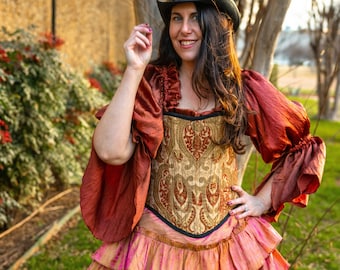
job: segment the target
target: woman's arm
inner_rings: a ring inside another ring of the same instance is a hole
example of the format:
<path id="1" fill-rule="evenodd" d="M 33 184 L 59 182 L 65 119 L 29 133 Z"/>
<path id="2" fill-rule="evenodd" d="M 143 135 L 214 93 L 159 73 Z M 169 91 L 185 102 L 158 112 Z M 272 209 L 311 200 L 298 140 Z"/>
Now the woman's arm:
<path id="1" fill-rule="evenodd" d="M 109 164 L 114 165 L 119 165 L 124 163 L 130 159 L 135 149 L 135 145 L 132 140 L 131 131 L 132 118 L 136 94 L 145 69 L 150 60 L 152 51 L 152 30 L 146 23 L 135 27 L 130 36 L 124 45 L 127 63 L 127 66 L 120 85 L 101 119 L 96 127 L 93 140 L 94 148 L 100 159 Z"/>
<path id="2" fill-rule="evenodd" d="M 251 112 L 248 117 L 248 128 L 246 133 L 251 139 L 254 145 L 261 155 L 262 159 L 267 163 L 272 163 L 272 168 L 257 188 L 253 197 L 238 187 L 233 188 L 241 197 L 230 202 L 231 206 L 241 204 L 231 213 L 241 217 L 249 215 L 258 215 L 262 212 L 267 220 L 273 221 L 277 220 L 283 208 L 285 203 L 289 202 L 301 207 L 306 207 L 308 200 L 308 196 L 316 191 L 320 185 L 324 168 L 326 152 L 325 146 L 321 138 L 314 136 L 310 134 L 310 122 L 307 114 L 302 105 L 295 102 L 291 102 L 262 76 L 254 71 L 243 71 L 243 83 L 248 107 Z M 240 214 L 246 210 L 247 214 Z"/>

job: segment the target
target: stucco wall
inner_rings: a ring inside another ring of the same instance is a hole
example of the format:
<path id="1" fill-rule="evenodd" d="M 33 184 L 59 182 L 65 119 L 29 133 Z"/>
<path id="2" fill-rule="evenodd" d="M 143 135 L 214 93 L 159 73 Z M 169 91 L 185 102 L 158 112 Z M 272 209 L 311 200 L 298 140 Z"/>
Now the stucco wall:
<path id="1" fill-rule="evenodd" d="M 56 34 L 65 41 L 61 51 L 66 62 L 81 70 L 88 70 L 92 63 L 99 63 L 103 61 L 111 61 L 115 63 L 124 62 L 124 58 L 123 44 L 136 22 L 133 0 L 56 0 Z M 40 33 L 51 32 L 51 28 L 52 0 L 0 0 L 0 27 L 4 26 L 11 31 L 17 28 L 28 28 L 31 24 L 37 27 L 35 32 Z"/>

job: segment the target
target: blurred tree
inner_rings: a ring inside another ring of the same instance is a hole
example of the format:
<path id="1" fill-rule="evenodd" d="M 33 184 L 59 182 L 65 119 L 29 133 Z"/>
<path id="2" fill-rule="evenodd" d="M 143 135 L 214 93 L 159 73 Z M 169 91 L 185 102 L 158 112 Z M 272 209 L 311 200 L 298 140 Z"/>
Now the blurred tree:
<path id="1" fill-rule="evenodd" d="M 291 2 L 291 0 L 272 1 L 264 0 L 238 0 L 239 4 L 240 10 L 243 15 L 243 20 L 245 23 L 245 32 L 244 43 L 245 45 L 240 56 L 241 65 L 245 68 L 250 68 L 258 71 L 267 77 L 269 76 L 273 57 L 277 42 L 278 37 L 280 33 L 285 16 Z"/>
<path id="2" fill-rule="evenodd" d="M 314 61 L 314 57 L 312 51 L 310 47 L 310 43 L 309 30 L 301 28 L 297 30 L 291 30 L 283 31 L 280 35 L 277 48 L 275 51 L 275 57 L 282 61 L 287 61 L 288 66 L 298 66 L 306 64 L 310 65 Z"/>
<path id="3" fill-rule="evenodd" d="M 320 1 L 312 0 L 312 7 L 311 16 L 309 22 L 310 43 L 313 53 L 317 71 L 317 80 L 318 108 L 319 119 L 335 119 L 339 109 L 340 75 L 340 4 L 336 3 L 332 0 L 327 5 L 325 1 Z M 332 106 L 331 97 L 331 86 L 336 81 L 335 101 Z"/>

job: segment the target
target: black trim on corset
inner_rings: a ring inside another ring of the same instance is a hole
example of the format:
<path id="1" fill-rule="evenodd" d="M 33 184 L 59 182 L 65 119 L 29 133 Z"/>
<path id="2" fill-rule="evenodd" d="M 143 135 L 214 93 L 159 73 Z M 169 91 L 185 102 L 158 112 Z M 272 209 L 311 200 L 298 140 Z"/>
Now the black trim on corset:
<path id="1" fill-rule="evenodd" d="M 198 116 L 185 115 L 180 113 L 174 112 L 165 112 L 162 114 L 179 118 L 186 120 L 193 121 L 198 120 L 202 120 L 217 116 L 221 116 L 225 113 L 221 112 L 214 112 L 206 115 Z"/>
<path id="2" fill-rule="evenodd" d="M 203 238 L 207 236 L 212 233 L 218 229 L 227 221 L 230 216 L 229 214 L 221 220 L 221 222 L 212 229 L 202 234 L 193 234 L 188 232 L 184 230 L 179 228 L 173 224 L 165 218 L 163 216 L 150 206 L 148 205 L 146 205 L 147 210 L 148 209 L 159 218 L 159 219 L 165 223 L 170 227 L 176 231 L 187 236 L 194 238 Z"/>

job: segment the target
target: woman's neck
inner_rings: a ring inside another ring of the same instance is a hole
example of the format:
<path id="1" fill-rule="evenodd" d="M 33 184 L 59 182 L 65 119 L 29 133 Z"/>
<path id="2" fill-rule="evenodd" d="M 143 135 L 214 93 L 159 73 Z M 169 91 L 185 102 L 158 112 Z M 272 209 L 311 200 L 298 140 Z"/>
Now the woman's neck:
<path id="1" fill-rule="evenodd" d="M 196 111 L 202 111 L 209 110 L 215 107 L 216 105 L 215 99 L 213 93 L 206 93 L 206 97 L 199 97 L 195 92 L 193 88 L 192 81 L 192 77 L 194 70 L 194 64 L 190 64 L 186 63 L 181 66 L 179 70 L 179 76 L 181 84 L 181 99 L 179 103 L 179 108 L 188 109 Z"/>
<path id="2" fill-rule="evenodd" d="M 185 78 L 190 80 L 191 82 L 195 66 L 195 63 L 191 62 L 183 62 L 179 70 L 179 72 L 182 78 Z"/>

